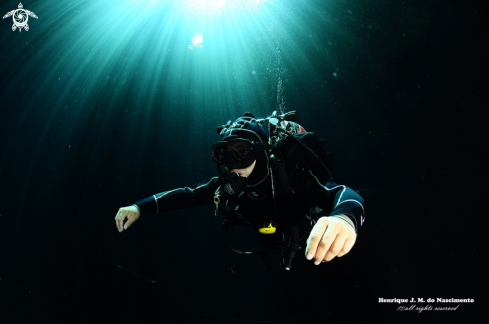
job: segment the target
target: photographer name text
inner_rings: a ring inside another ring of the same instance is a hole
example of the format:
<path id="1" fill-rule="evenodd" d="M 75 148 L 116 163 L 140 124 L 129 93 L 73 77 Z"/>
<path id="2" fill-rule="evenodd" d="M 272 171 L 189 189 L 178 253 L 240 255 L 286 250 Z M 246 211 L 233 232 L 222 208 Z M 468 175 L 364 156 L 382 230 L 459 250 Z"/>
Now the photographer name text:
<path id="1" fill-rule="evenodd" d="M 456 311 L 462 303 L 475 303 L 474 299 L 466 298 L 468 299 L 446 298 L 412 298 L 408 299 L 394 298 L 379 298 L 378 301 L 380 303 L 386 303 L 390 304 L 394 303 L 401 304 L 408 303 L 412 304 L 408 306 L 400 305 L 397 307 L 396 311 L 416 311 L 420 313 L 423 311 Z M 432 306 L 433 303 L 441 303 L 445 304 L 450 303 L 454 303 L 459 304 L 448 307 L 446 306 Z M 420 303 L 429 304 L 420 306 L 412 303 Z"/>

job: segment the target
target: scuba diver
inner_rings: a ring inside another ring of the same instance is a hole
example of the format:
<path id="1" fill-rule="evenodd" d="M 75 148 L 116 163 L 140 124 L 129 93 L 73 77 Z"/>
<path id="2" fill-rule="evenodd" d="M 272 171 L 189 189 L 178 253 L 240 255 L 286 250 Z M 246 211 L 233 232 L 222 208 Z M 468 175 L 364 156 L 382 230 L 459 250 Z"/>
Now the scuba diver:
<path id="1" fill-rule="evenodd" d="M 330 171 L 332 164 L 319 139 L 294 121 L 298 117 L 295 112 L 280 115 L 275 112 L 269 118 L 257 119 L 250 113 L 216 128 L 222 139 L 211 147 L 211 155 L 221 175 L 214 177 L 205 184 L 162 192 L 136 202 L 131 206 L 120 208 L 114 219 L 119 232 L 129 228 L 143 214 L 160 213 L 173 210 L 215 204 L 217 214 L 219 210 L 227 216 L 223 226 L 223 238 L 226 244 L 227 231 L 237 225 L 253 226 L 260 236 L 264 246 L 281 252 L 281 269 L 291 270 L 293 262 L 302 248 L 305 257 L 316 265 L 347 254 L 355 243 L 358 231 L 365 221 L 363 198 L 347 186 L 336 184 Z M 261 262 L 244 274 L 236 275 L 230 265 L 226 247 L 226 254 L 231 272 L 236 276 L 242 276 L 254 270 Z M 247 254 L 260 254 L 255 252 L 239 252 Z M 268 135 L 264 126 L 268 122 Z"/>

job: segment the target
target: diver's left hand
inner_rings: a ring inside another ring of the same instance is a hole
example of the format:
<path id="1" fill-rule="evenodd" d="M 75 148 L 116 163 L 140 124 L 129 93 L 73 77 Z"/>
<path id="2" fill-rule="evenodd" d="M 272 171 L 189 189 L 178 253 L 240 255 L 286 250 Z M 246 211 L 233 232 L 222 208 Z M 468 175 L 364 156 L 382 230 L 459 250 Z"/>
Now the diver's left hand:
<path id="1" fill-rule="evenodd" d="M 341 218 L 333 217 L 321 217 L 313 228 L 307 241 L 306 253 L 306 257 L 309 261 L 314 257 L 315 261 L 315 265 L 317 265 L 322 261 L 331 261 L 335 256 L 340 257 L 348 253 L 355 243 L 357 235 L 353 227 Z"/>

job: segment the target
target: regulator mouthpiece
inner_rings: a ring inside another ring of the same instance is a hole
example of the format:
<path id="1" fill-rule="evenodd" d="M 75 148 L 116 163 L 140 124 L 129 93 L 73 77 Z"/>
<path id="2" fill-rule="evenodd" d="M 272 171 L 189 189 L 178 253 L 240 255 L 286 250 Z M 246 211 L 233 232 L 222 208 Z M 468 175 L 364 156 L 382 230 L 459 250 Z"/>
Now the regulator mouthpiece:
<path id="1" fill-rule="evenodd" d="M 222 181 L 221 186 L 222 193 L 225 193 L 228 198 L 232 201 L 237 201 L 237 200 L 244 190 L 246 185 L 246 178 L 241 176 L 238 172 L 232 172 L 226 176 Z"/>

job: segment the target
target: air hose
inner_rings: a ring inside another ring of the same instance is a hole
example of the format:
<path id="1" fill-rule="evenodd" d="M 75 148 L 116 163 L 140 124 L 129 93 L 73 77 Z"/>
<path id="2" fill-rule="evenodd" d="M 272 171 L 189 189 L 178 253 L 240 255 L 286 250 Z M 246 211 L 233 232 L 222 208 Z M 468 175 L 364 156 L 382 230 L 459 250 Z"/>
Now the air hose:
<path id="1" fill-rule="evenodd" d="M 269 157 L 272 162 L 272 167 L 275 172 L 278 182 L 283 193 L 287 196 L 292 196 L 294 192 L 293 191 L 289 184 L 287 175 L 286 175 L 284 166 L 281 159 L 276 157 L 273 154 Z"/>
<path id="2" fill-rule="evenodd" d="M 329 169 L 313 150 L 296 138 L 289 132 L 279 127 L 277 127 L 277 129 L 287 135 L 287 138 L 291 139 L 292 141 L 307 151 L 313 156 L 314 156 L 318 163 L 322 166 L 329 176 L 330 178 L 334 178 L 330 170 Z"/>
<path id="3" fill-rule="evenodd" d="M 287 226 L 288 234 L 290 238 L 290 245 L 287 254 L 283 256 L 287 258 L 282 260 L 283 264 L 282 265 L 283 269 L 290 271 L 292 266 L 292 263 L 296 255 L 299 250 L 300 239 L 299 234 L 298 227 L 296 222 L 292 223 L 294 224 L 289 224 L 289 226 Z"/>
<path id="4" fill-rule="evenodd" d="M 292 267 L 292 263 L 299 249 L 300 240 L 297 221 L 293 217 L 286 217 L 284 227 L 284 231 L 290 239 L 290 243 L 288 247 L 288 250 L 283 252 L 282 267 L 284 269 L 290 271 Z M 275 172 L 278 183 L 284 196 L 282 200 L 285 205 L 284 211 L 290 215 L 294 208 L 288 208 L 288 203 L 292 200 L 290 199 L 294 193 L 289 183 L 285 170 L 285 168 L 280 158 L 275 157 L 272 153 L 270 157 L 272 164 L 273 171 Z"/>

